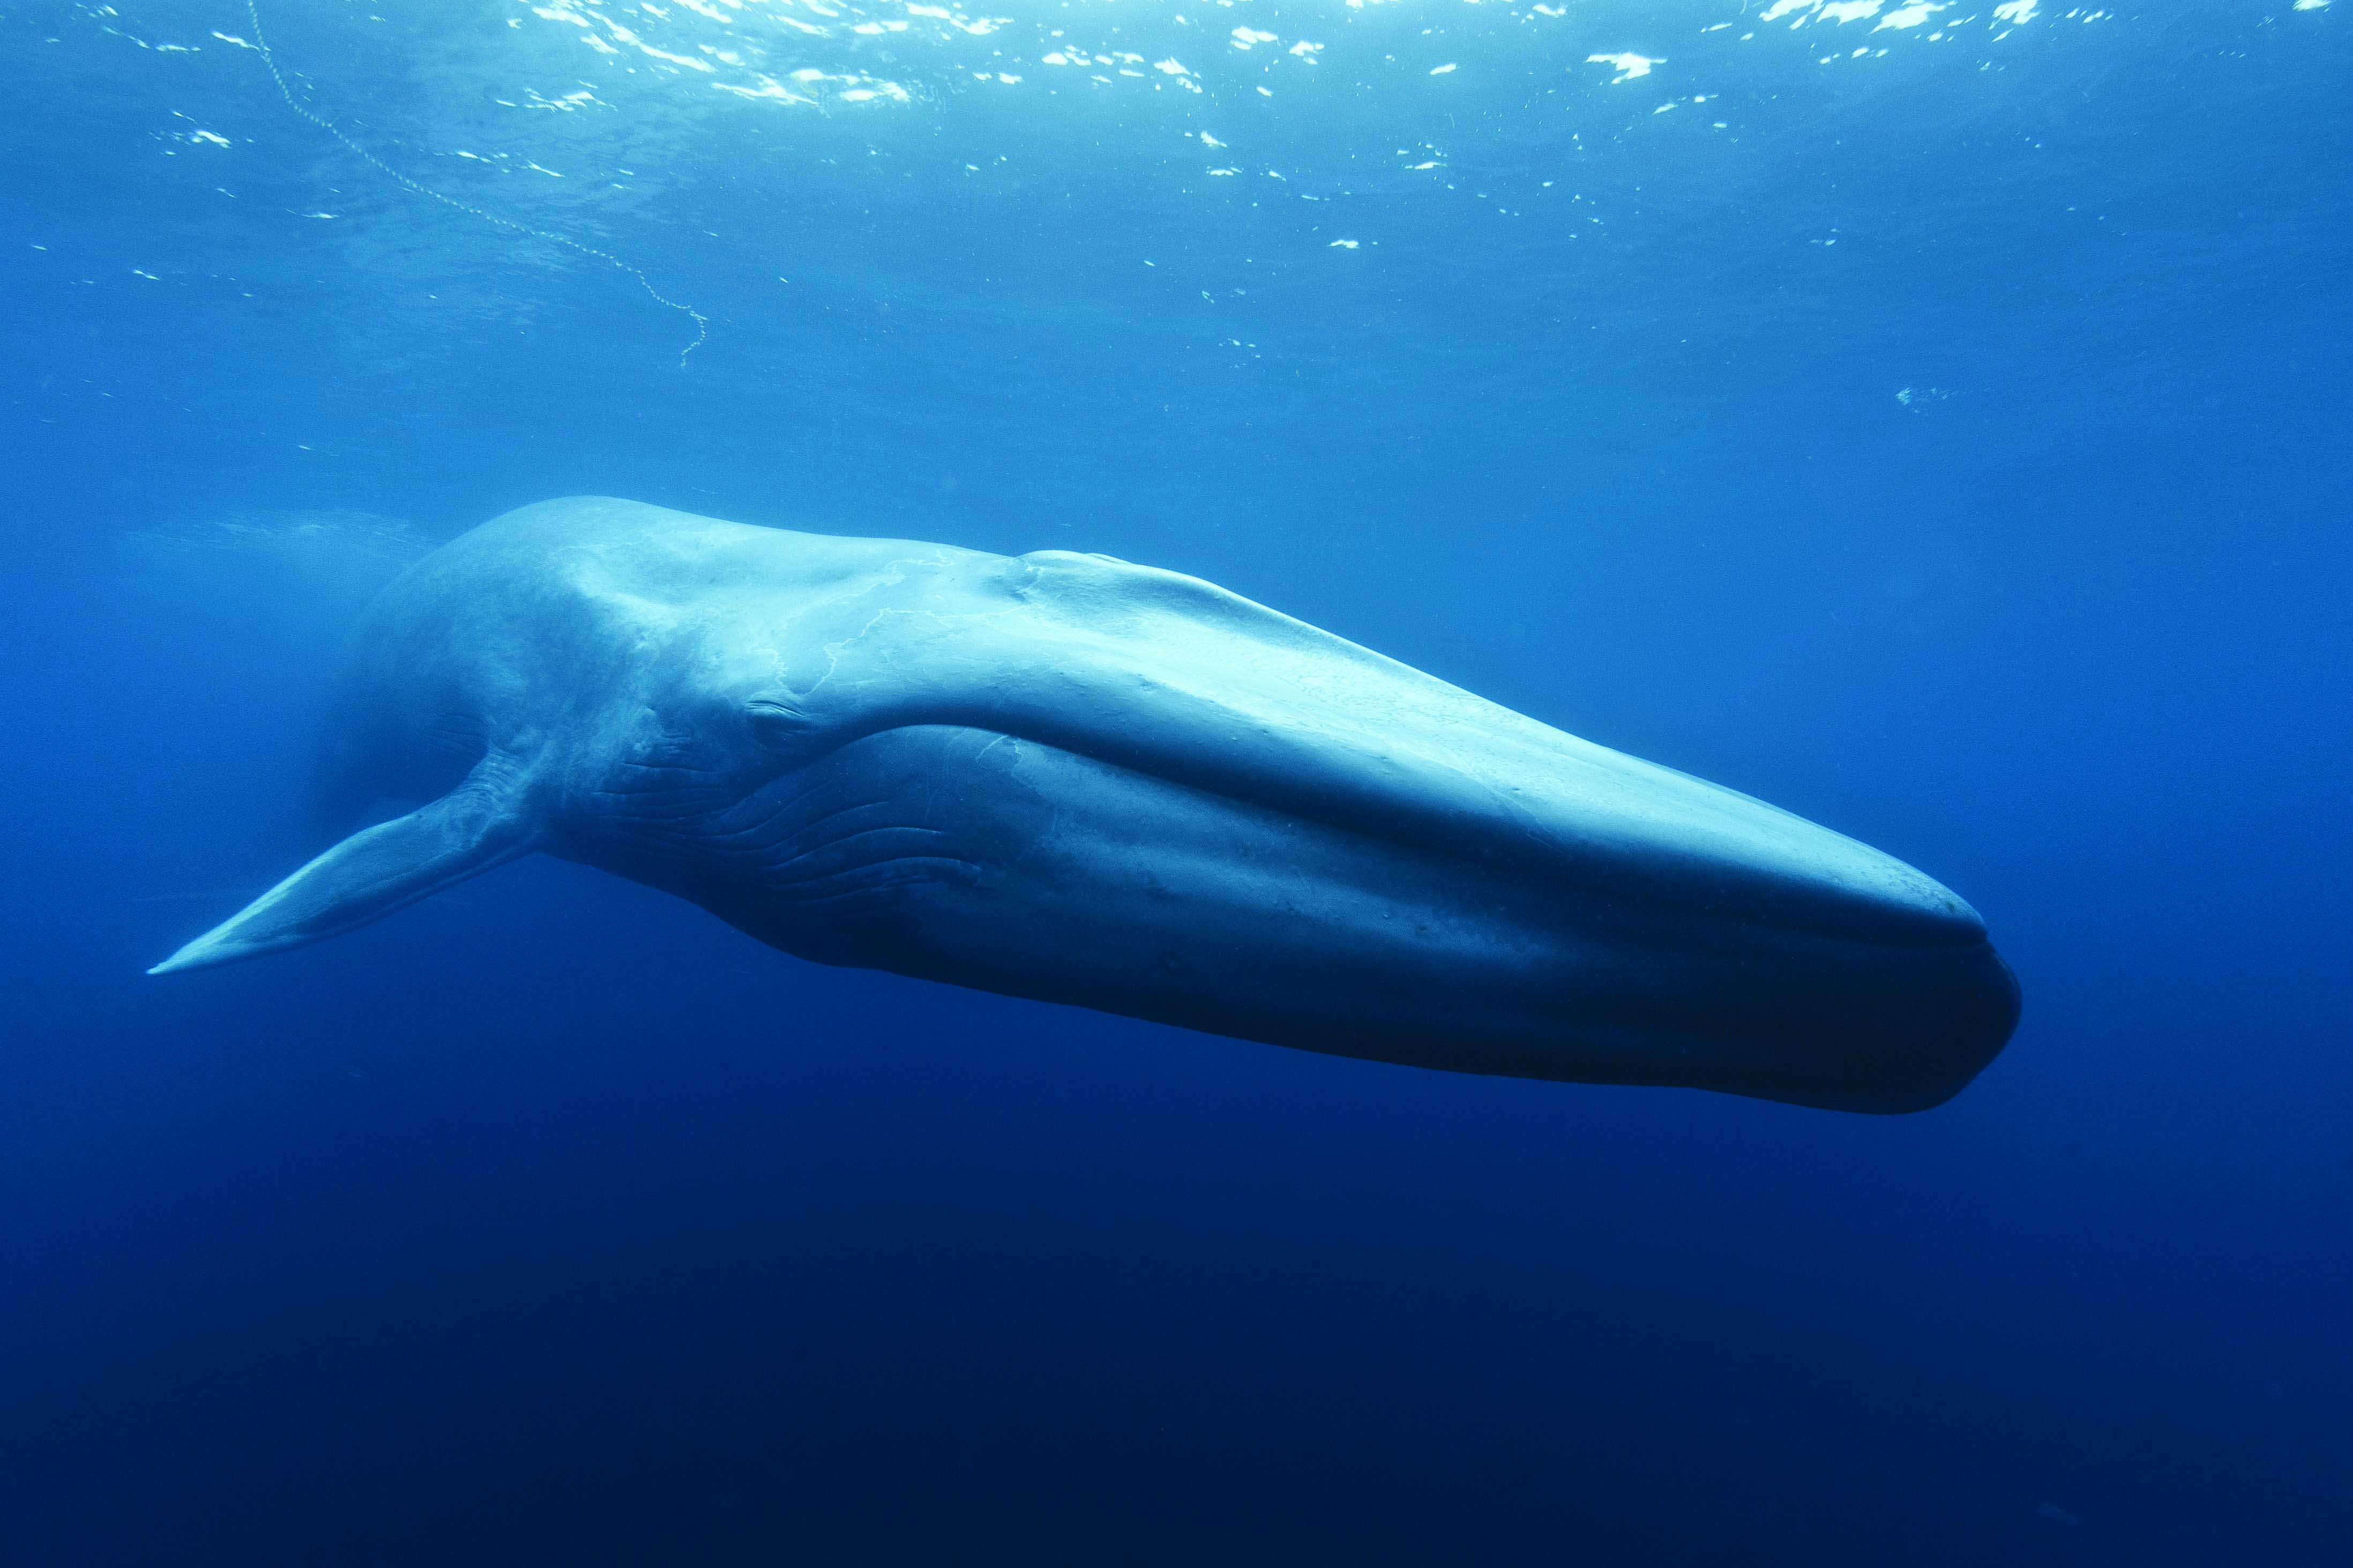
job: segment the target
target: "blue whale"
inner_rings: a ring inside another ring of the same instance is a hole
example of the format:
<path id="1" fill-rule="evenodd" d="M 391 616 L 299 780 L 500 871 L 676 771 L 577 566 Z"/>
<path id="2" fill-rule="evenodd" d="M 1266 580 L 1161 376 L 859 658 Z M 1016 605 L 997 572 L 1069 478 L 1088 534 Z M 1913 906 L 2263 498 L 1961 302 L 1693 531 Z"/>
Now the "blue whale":
<path id="1" fill-rule="evenodd" d="M 1012 558 L 926 542 L 826 536 L 722 521 L 621 500 L 575 497 L 512 510 L 435 551 L 385 590 L 354 631 L 329 767 L 350 795 L 431 803 L 340 842 L 150 973 L 199 970 L 337 935 L 520 856 L 543 850 L 681 896 L 786 952 L 1347 1057 L 1531 1079 L 1694 1087 L 1859 1112 L 1921 1110 L 1957 1093 L 2006 1044 L 2019 1017 L 2019 988 L 1968 904 L 1906 864 L 1751 798 L 1579 740 L 1199 580 L 1096 555 L 1046 551 Z"/>

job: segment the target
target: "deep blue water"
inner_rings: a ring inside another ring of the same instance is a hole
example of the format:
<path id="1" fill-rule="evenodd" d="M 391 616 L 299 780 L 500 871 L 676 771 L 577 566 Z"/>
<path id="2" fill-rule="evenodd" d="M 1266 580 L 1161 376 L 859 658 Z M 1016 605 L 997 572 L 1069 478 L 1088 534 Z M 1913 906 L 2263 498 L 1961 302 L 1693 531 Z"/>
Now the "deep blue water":
<path id="1" fill-rule="evenodd" d="M 0 3 L 0 447 L 7 932 L 0 1052 L 0 1559 L 11 1563 L 2318 1563 L 2353 1562 L 2353 12 L 2211 1 L 2138 11 L 1598 1 L 886 4 L 439 5 Z M 308 777 L 341 628 L 405 552 L 531 500 L 588 491 L 823 531 L 1099 551 L 1201 574 L 1578 733 L 1766 797 L 1915 862 L 1983 911 L 2027 994 L 2015 1043 L 1958 1100 L 1916 1118 L 1865 1119 L 1704 1094 L 1466 1078 L 1313 1056 L 787 959 L 682 903 L 565 863 L 528 859 L 353 935 L 261 963 L 165 981 L 141 972 L 320 847 Z"/>

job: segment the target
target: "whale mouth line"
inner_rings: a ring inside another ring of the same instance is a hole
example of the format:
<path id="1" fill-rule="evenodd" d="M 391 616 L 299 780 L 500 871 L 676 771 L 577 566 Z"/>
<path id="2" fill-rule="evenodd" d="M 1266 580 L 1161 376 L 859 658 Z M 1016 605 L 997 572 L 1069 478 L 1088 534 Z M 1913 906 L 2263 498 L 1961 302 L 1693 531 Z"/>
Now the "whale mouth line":
<path id="1" fill-rule="evenodd" d="M 982 754 L 1004 742 L 1046 748 L 1280 818 L 1298 818 L 1372 844 L 1440 859 L 1519 887 L 1546 889 L 1578 903 L 1611 906 L 1608 919 L 1642 924 L 1704 919 L 1724 929 L 1850 942 L 1861 948 L 1974 948 L 1990 940 L 1977 911 L 1926 876 L 1828 830 L 1799 826 L 1884 868 L 1893 889 L 1853 889 L 1791 876 L 1782 868 L 1745 863 L 1736 856 L 1666 848 L 1601 822 L 1582 842 L 1566 842 L 1492 786 L 1478 791 L 1486 811 L 1465 810 L 1464 791 L 1452 799 L 1416 798 L 1398 778 L 1367 778 L 1355 790 L 1317 791 L 1266 770 L 1224 765 L 1214 756 L 1189 766 L 1186 747 L 1091 743 L 1092 736 L 943 716 L 902 719 L 845 738 L 827 754 L 858 741 L 902 731 L 948 727 L 991 737 Z M 1794 823 L 1777 809 L 1687 775 L 1677 775 L 1694 789 Z"/>

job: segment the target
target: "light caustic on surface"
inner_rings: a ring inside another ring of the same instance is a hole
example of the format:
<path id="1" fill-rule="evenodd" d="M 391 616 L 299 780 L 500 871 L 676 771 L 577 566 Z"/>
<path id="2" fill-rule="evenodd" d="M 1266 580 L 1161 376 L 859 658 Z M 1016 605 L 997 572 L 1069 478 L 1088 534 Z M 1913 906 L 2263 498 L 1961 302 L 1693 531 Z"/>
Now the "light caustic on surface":
<path id="1" fill-rule="evenodd" d="M 407 191 L 501 228 L 558 245 L 628 274 L 657 303 L 687 315 L 695 323 L 696 336 L 680 353 L 681 368 L 684 370 L 688 357 L 707 340 L 709 319 L 692 306 L 671 299 L 658 289 L 643 269 L 612 253 L 560 234 L 484 210 L 426 185 L 385 163 L 332 121 L 306 107 L 294 95 L 266 37 L 256 0 L 247 0 L 255 45 L 284 100 L 297 115 L 334 139 L 353 154 Z"/>

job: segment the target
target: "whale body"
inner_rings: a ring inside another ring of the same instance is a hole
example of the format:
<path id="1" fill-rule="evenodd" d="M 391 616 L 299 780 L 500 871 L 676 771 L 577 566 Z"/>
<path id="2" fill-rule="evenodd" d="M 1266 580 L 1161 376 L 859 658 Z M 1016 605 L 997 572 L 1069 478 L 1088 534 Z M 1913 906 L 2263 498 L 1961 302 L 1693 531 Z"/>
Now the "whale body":
<path id="1" fill-rule="evenodd" d="M 574 497 L 515 510 L 439 547 L 386 588 L 354 629 L 329 755 L 339 789 L 431 803 L 346 838 L 150 973 L 198 970 L 334 936 L 528 852 L 549 852 L 681 896 L 786 952 L 1337 1055 L 1525 1079 L 1694 1087 L 1838 1110 L 1908 1112 L 1948 1100 L 2001 1049 L 2018 1021 L 2019 989 L 1968 904 L 1899 860 L 1749 797 L 1580 740 L 1197 579 L 1097 556 L 1050 551 L 1013 557 L 918 542 L 826 536 L 718 521 L 622 500 Z"/>

